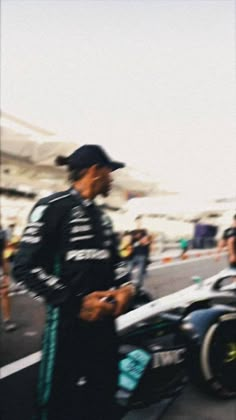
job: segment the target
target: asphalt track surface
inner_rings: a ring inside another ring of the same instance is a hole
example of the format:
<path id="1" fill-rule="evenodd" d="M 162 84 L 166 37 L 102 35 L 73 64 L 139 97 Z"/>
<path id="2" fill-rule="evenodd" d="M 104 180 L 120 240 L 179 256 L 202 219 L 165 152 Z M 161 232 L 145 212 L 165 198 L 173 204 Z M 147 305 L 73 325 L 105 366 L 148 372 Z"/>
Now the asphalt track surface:
<path id="1" fill-rule="evenodd" d="M 34 300 L 23 294 L 18 294 L 12 297 L 12 307 L 13 317 L 19 326 L 15 332 L 8 333 L 0 332 L 0 362 L 2 378 L 1 385 L 0 420 L 31 420 L 38 368 L 38 362 L 23 368 L 23 358 L 32 355 L 37 355 L 40 348 L 44 319 L 44 308 L 42 303 Z M 155 420 L 162 415 L 163 420 L 236 420 L 236 400 L 224 401 L 216 400 L 202 393 L 190 384 L 187 384 L 181 394 L 170 404 L 161 404 L 151 411 L 132 413 L 126 420 Z M 190 285 L 192 275 L 198 275 L 206 278 L 215 274 L 226 266 L 226 259 L 222 258 L 219 262 L 215 262 L 212 255 L 200 258 L 166 264 L 154 263 L 150 265 L 145 283 L 145 287 L 157 298 L 174 292 Z M 14 373 L 9 375 L 9 366 L 14 369 Z"/>

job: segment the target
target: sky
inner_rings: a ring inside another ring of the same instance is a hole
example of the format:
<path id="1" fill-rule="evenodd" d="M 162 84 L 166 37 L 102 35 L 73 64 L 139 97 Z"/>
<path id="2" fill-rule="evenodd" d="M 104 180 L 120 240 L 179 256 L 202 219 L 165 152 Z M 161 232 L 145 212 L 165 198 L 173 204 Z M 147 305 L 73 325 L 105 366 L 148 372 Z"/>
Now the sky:
<path id="1" fill-rule="evenodd" d="M 96 143 L 103 145 L 112 156 L 148 174 L 164 188 L 192 195 L 208 197 L 236 195 L 236 2 L 232 0 L 49 0 L 1 0 L 1 109 L 38 126 L 58 133 L 59 137 L 79 144 Z"/>

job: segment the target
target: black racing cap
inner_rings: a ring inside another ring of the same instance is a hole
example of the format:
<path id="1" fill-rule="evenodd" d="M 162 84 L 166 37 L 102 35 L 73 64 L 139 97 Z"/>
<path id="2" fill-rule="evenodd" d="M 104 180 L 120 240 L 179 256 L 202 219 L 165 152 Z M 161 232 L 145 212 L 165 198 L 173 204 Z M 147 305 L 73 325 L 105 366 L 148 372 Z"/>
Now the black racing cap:
<path id="1" fill-rule="evenodd" d="M 101 146 L 97 145 L 90 144 L 88 145 L 84 145 L 77 149 L 68 157 L 58 156 L 55 161 L 57 165 L 61 166 L 66 165 L 71 169 L 83 169 L 88 168 L 96 164 L 102 166 L 110 167 L 112 171 L 114 171 L 125 166 L 123 162 L 114 161 L 110 158 Z"/>

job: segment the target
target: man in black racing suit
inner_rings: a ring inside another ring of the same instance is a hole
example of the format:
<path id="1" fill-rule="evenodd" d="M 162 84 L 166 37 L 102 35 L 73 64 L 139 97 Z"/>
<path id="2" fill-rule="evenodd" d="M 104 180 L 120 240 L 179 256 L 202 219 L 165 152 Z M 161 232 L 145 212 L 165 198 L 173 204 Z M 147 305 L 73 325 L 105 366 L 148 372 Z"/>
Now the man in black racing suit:
<path id="1" fill-rule="evenodd" d="M 22 238 L 19 250 L 14 263 L 14 276 L 18 281 L 23 282 L 31 293 L 44 298 L 47 305 L 47 316 L 44 334 L 42 357 L 39 374 L 37 409 L 35 419 L 46 420 L 112 420 L 120 418 L 115 406 L 114 399 L 117 383 L 118 368 L 117 349 L 117 338 L 115 328 L 115 318 L 124 312 L 134 293 L 133 285 L 129 281 L 129 274 L 124 264 L 119 261 L 111 223 L 108 217 L 92 200 L 99 194 L 108 195 L 111 184 L 110 172 L 124 166 L 122 163 L 112 161 L 98 145 L 86 145 L 81 147 L 68 157 L 57 157 L 57 165 L 68 165 L 72 188 L 67 191 L 57 193 L 40 200 L 33 209 L 29 217 L 29 221 Z"/>

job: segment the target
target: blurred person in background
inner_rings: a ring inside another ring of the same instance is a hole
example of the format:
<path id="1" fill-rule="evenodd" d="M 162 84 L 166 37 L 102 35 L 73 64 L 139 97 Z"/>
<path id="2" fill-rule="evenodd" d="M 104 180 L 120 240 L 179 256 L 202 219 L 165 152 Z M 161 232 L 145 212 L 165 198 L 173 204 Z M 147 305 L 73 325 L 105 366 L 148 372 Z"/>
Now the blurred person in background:
<path id="1" fill-rule="evenodd" d="M 15 256 L 18 250 L 19 244 L 19 240 L 20 239 L 15 236 L 14 235 L 10 242 L 7 242 L 7 245 L 4 252 L 4 256 L 6 261 L 8 265 L 8 271 L 10 275 L 9 288 L 10 292 L 15 292 L 24 290 L 24 288 L 23 284 L 17 283 L 14 278 L 13 275 L 12 269 L 14 261 Z"/>
<path id="2" fill-rule="evenodd" d="M 135 266 L 137 269 L 137 274 L 134 280 L 135 285 L 137 289 L 141 289 L 143 285 L 148 258 L 149 253 L 150 239 L 148 233 L 146 229 L 142 228 L 142 220 L 141 216 L 137 216 L 135 220 L 136 224 L 136 229 L 130 232 L 132 240 L 132 249 L 133 247 L 132 255 L 130 263 L 130 271 L 132 272 Z"/>
<path id="3" fill-rule="evenodd" d="M 146 248 L 146 258 L 145 271 L 145 275 L 147 275 L 147 269 L 149 265 L 151 262 L 150 256 L 151 256 L 153 241 L 153 236 L 150 234 L 147 235 Z"/>
<path id="4" fill-rule="evenodd" d="M 6 234 L 8 243 L 10 243 L 13 239 L 14 237 L 15 225 L 16 227 L 15 223 L 11 223 L 11 225 L 10 223 L 6 230 Z"/>
<path id="5" fill-rule="evenodd" d="M 1 310 L 1 314 L 3 327 L 4 331 L 9 332 L 16 330 L 16 325 L 11 319 L 11 309 L 9 293 L 10 281 L 10 266 L 9 261 L 6 254 L 7 238 L 6 232 L 0 225 L 0 290 Z"/>
<path id="6" fill-rule="evenodd" d="M 183 258 L 186 254 L 188 250 L 189 244 L 188 245 L 188 240 L 186 238 L 182 237 L 179 241 L 181 250 L 180 258 Z"/>
<path id="7" fill-rule="evenodd" d="M 232 226 L 224 230 L 222 237 L 218 243 L 216 260 L 219 260 L 220 255 L 223 250 L 227 250 L 229 263 L 230 268 L 235 268 L 236 270 L 236 213 L 233 217 L 233 219 Z"/>
<path id="8" fill-rule="evenodd" d="M 28 289 L 45 299 L 47 306 L 47 317 L 39 378 L 37 419 L 58 420 L 115 420 L 120 418 L 114 399 L 118 380 L 118 343 L 115 325 L 115 318 L 124 313 L 134 294 L 134 288 L 129 279 L 129 273 L 124 263 L 120 261 L 115 237 L 110 219 L 93 201 L 97 195 L 108 196 L 111 188 L 111 172 L 125 165 L 111 160 L 102 148 L 97 145 L 84 145 L 67 157 L 57 157 L 56 164 L 68 166 L 71 189 L 57 193 L 40 200 L 35 206 L 30 214 L 28 224 L 23 234 L 19 249 L 14 261 L 14 276 L 19 282 L 23 281 Z"/>
<path id="9" fill-rule="evenodd" d="M 10 264 L 11 266 L 13 262 L 18 249 L 19 243 L 19 239 L 15 237 L 13 237 L 11 241 L 7 243 L 5 250 L 5 256 L 8 260 Z"/>
<path id="10" fill-rule="evenodd" d="M 120 255 L 122 259 L 128 262 L 131 260 L 133 252 L 132 240 L 132 236 L 131 235 L 128 231 L 125 231 L 121 237 L 120 242 L 119 249 Z"/>

